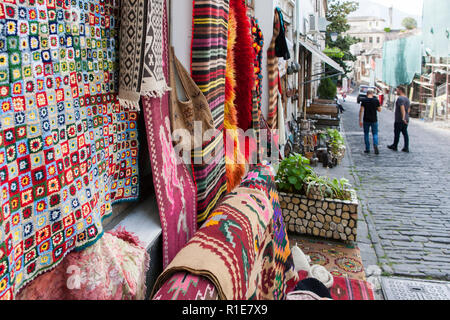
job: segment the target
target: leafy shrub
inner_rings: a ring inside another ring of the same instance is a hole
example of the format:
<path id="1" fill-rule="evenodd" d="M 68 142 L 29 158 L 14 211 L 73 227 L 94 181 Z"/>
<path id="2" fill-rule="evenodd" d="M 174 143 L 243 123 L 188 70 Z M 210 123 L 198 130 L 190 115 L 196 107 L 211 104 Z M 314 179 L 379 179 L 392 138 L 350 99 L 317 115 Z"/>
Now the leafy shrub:
<path id="1" fill-rule="evenodd" d="M 322 79 L 319 85 L 318 90 L 318 95 L 320 99 L 322 99 L 333 100 L 335 97 L 337 93 L 337 87 L 335 83 L 329 78 L 324 78 L 326 79 Z"/>
<path id="2" fill-rule="evenodd" d="M 303 189 L 303 183 L 306 178 L 310 175 L 314 174 L 313 169 L 309 166 L 310 160 L 306 158 L 299 154 L 294 154 L 284 159 L 280 163 L 276 177 L 276 181 L 278 186 L 278 190 L 283 192 L 292 193 L 301 193 Z"/>

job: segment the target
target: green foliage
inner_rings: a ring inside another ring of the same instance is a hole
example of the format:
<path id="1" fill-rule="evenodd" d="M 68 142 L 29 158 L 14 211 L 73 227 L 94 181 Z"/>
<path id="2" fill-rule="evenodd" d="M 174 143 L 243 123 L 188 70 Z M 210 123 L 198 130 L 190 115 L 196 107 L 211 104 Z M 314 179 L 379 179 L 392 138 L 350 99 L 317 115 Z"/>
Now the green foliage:
<path id="1" fill-rule="evenodd" d="M 403 18 L 402 25 L 405 29 L 410 30 L 417 28 L 417 22 L 414 18 L 410 17 Z"/>
<path id="2" fill-rule="evenodd" d="M 310 161 L 306 158 L 299 154 L 294 154 L 284 159 L 280 163 L 276 177 L 276 181 L 278 186 L 278 190 L 281 191 L 291 193 L 300 193 L 303 188 L 303 183 L 306 178 L 310 175 L 314 173 L 313 169 L 309 166 Z"/>
<path id="3" fill-rule="evenodd" d="M 387 33 L 391 32 L 391 28 L 387 27 L 383 29 L 385 30 L 384 31 Z"/>
<path id="4" fill-rule="evenodd" d="M 337 154 L 339 149 L 343 146 L 345 145 L 345 143 L 344 139 L 338 130 L 334 129 L 327 129 L 327 135 L 329 138 L 328 143 L 330 144 L 332 153 Z"/>
<path id="5" fill-rule="evenodd" d="M 357 1 L 341 0 L 328 0 L 328 10 L 326 15 L 326 19 L 331 22 L 327 27 L 326 42 L 326 46 L 330 48 L 336 48 L 343 52 L 343 57 L 334 56 L 336 57 L 330 56 L 336 62 L 344 69 L 346 74 L 352 71 L 345 63 L 345 61 L 356 61 L 356 57 L 350 53 L 350 46 L 362 41 L 360 39 L 347 35 L 343 34 L 350 29 L 350 25 L 347 22 L 347 16 L 358 9 L 359 5 Z M 333 32 L 339 33 L 336 41 L 332 43 L 330 34 Z"/>
<path id="6" fill-rule="evenodd" d="M 335 83 L 329 78 L 325 78 L 320 81 L 320 83 L 318 89 L 318 95 L 320 99 L 324 99 L 331 100 L 335 98 L 337 92 L 337 88 Z"/>
<path id="7" fill-rule="evenodd" d="M 330 48 L 328 47 L 324 50 L 323 51 L 328 57 L 340 59 L 344 57 L 345 55 L 345 53 L 340 49 L 336 47 Z"/>
<path id="8" fill-rule="evenodd" d="M 343 178 L 339 180 L 337 178 L 331 179 L 325 176 L 318 176 L 314 174 L 309 176 L 305 179 L 305 183 L 307 187 L 307 194 L 310 192 L 311 188 L 316 188 L 320 193 L 323 198 L 328 198 L 344 200 L 351 200 L 351 195 L 349 191 L 350 186 L 347 179 Z"/>

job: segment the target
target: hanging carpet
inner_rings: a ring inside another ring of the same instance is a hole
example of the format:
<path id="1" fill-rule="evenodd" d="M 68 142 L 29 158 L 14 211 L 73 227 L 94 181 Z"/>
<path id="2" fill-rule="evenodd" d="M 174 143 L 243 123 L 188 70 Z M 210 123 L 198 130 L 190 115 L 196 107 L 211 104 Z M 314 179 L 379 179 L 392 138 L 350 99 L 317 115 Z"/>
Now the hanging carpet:
<path id="1" fill-rule="evenodd" d="M 163 267 L 167 266 L 179 251 L 193 235 L 197 228 L 196 217 L 196 189 L 191 176 L 182 160 L 176 153 L 173 146 L 169 112 L 169 93 L 165 93 L 162 98 L 153 98 L 143 97 L 142 102 L 145 120 L 153 180 L 159 211 L 163 236 Z M 168 78 L 169 57 L 168 28 L 167 13 L 164 5 L 163 32 L 163 67 L 164 75 Z"/>
<path id="2" fill-rule="evenodd" d="M 227 190 L 223 132 L 224 124 L 225 80 L 227 47 L 229 0 L 193 0 L 193 18 L 191 60 L 191 73 L 194 80 L 207 99 L 214 121 L 216 132 L 210 139 L 206 139 L 202 148 L 194 149 L 193 154 L 193 174 L 197 188 L 197 221 L 200 223 L 204 221 Z"/>
<path id="3" fill-rule="evenodd" d="M 278 112 L 278 103 L 279 81 L 278 58 L 276 54 L 276 40 L 280 32 L 280 24 L 279 15 L 275 9 L 274 19 L 274 23 L 273 34 L 269 47 L 267 51 L 267 68 L 269 84 L 269 106 L 267 120 L 268 125 L 270 129 L 276 129 L 278 122 L 277 118 Z"/>
<path id="4" fill-rule="evenodd" d="M 153 97 L 161 97 L 169 89 L 163 71 L 162 51 L 163 35 L 162 36 L 163 14 L 165 0 L 121 0 L 120 15 L 121 19 L 120 28 L 120 53 L 119 98 L 121 104 L 135 109 L 139 108 L 140 96 Z"/>
<path id="5" fill-rule="evenodd" d="M 262 81 L 263 77 L 262 72 L 262 49 L 264 45 L 264 40 L 263 35 L 256 18 L 251 18 L 251 29 L 253 42 L 252 45 L 254 52 L 254 63 L 253 61 L 254 68 L 255 78 L 252 94 L 252 127 L 255 131 L 256 141 L 257 158 L 257 162 L 261 162 L 260 155 L 260 123 L 262 100 Z"/>
<path id="6" fill-rule="evenodd" d="M 12 299 L 21 288 L 42 273 L 54 268 L 72 249 L 82 249 L 96 242 L 103 234 L 102 219 L 111 214 L 113 202 L 124 200 L 135 200 L 138 195 L 138 168 L 137 163 L 138 147 L 136 122 L 138 114 L 120 105 L 117 96 L 117 55 L 119 9 L 115 2 L 95 0 L 88 1 L 75 0 L 71 1 L 4 1 L 0 3 L 0 38 L 4 45 L 0 45 L 0 73 L 8 77 L 0 77 L 0 105 L 2 109 L 0 116 L 0 187 L 2 191 L 0 223 L 0 299 Z"/>
<path id="7" fill-rule="evenodd" d="M 240 184 L 241 180 L 245 174 L 245 159 L 241 151 L 238 128 L 238 113 L 236 107 L 236 91 L 237 87 L 236 74 L 240 71 L 236 69 L 235 58 L 235 51 L 237 45 L 236 38 L 237 40 L 238 23 L 235 10 L 236 3 L 244 5 L 242 1 L 238 2 L 234 0 L 230 0 L 230 6 L 228 28 L 226 71 L 225 102 L 224 110 L 225 146 L 226 175 L 227 179 L 227 191 L 229 192 Z"/>
<path id="8" fill-rule="evenodd" d="M 236 81 L 235 96 L 235 104 L 237 112 L 238 127 L 244 131 L 252 127 L 252 91 L 254 83 L 254 70 L 252 65 L 254 60 L 254 52 L 252 48 L 252 44 L 251 25 L 249 17 L 247 15 L 247 7 L 244 1 L 240 0 L 230 0 L 230 12 L 233 11 L 236 21 L 236 35 L 235 44 L 233 48 L 234 55 L 235 77 Z"/>

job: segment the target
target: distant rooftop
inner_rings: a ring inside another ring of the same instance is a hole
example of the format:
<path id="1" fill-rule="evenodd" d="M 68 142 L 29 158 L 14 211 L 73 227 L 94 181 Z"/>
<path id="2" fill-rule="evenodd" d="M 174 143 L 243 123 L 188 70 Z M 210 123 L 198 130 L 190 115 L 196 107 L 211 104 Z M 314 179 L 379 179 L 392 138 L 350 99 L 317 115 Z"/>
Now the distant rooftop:
<path id="1" fill-rule="evenodd" d="M 385 22 L 386 20 L 382 18 L 374 16 L 352 16 L 347 18 L 348 21 L 381 21 Z"/>

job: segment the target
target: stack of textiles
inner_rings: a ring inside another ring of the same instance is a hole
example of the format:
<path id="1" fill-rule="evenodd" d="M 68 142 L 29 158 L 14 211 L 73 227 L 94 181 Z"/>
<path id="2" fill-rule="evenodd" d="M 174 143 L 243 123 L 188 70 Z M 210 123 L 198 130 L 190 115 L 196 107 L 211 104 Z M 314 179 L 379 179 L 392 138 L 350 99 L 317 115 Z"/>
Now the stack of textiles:
<path id="1" fill-rule="evenodd" d="M 208 219 L 159 277 L 153 290 L 153 299 L 172 299 L 168 294 L 180 286 L 182 282 L 188 288 L 184 273 L 201 276 L 210 281 L 217 292 L 218 299 L 284 299 L 288 281 L 297 279 L 297 275 L 294 271 L 292 256 L 289 247 L 289 243 L 282 218 L 273 176 L 272 168 L 262 165 L 257 165 L 251 170 L 238 188 L 227 194 Z M 185 299 L 186 295 L 176 295 L 176 299 Z M 172 282 L 173 286 L 167 284 Z"/>

